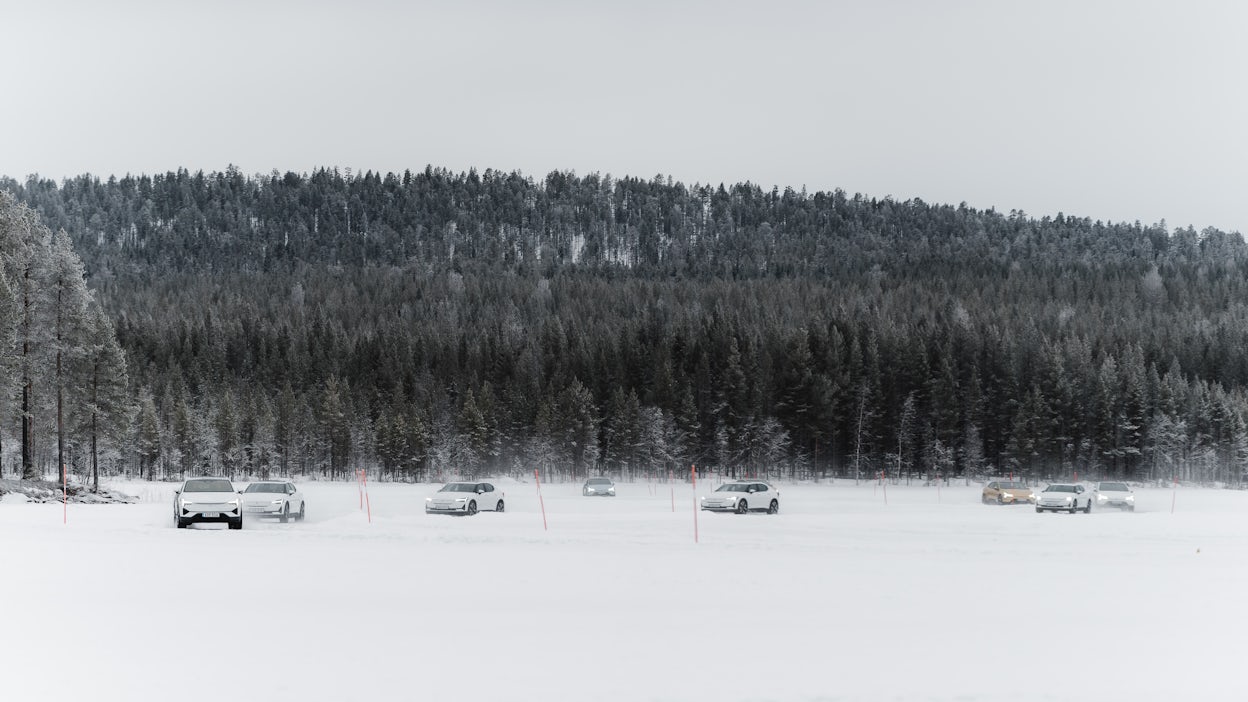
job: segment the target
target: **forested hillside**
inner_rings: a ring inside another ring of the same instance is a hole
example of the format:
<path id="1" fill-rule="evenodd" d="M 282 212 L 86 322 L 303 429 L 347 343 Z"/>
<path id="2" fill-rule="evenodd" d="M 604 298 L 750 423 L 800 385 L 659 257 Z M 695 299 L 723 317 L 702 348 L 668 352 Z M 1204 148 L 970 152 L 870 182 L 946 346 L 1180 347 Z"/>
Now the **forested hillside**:
<path id="1" fill-rule="evenodd" d="M 398 479 L 545 469 L 563 476 L 699 468 L 783 474 L 997 474 L 1169 477 L 1238 482 L 1248 456 L 1248 250 L 1239 234 L 1055 218 L 826 193 L 554 173 L 539 181 L 500 171 L 459 174 L 430 168 L 401 174 L 322 172 L 248 177 L 236 172 L 0 182 L 53 229 L 67 231 L 115 327 L 127 359 L 137 419 L 111 466 L 161 477 L 193 472 L 260 475 L 279 472 L 336 475 L 366 465 Z M 11 407 L 0 431 L 10 448 Z"/>

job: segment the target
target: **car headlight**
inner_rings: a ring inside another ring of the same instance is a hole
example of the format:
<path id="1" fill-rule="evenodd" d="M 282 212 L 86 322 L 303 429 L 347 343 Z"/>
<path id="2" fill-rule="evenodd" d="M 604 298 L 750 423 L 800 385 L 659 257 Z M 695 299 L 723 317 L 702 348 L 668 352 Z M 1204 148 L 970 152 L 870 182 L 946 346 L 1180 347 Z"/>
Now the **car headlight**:
<path id="1" fill-rule="evenodd" d="M 461 503 L 465 502 L 468 500 L 465 498 L 456 498 L 456 500 L 454 501 Z"/>
<path id="2" fill-rule="evenodd" d="M 271 501 L 271 504 L 276 505 L 280 505 L 284 503 L 284 500 L 279 499 Z"/>
<path id="3" fill-rule="evenodd" d="M 1133 502 L 1135 498 L 1134 494 L 1130 494 L 1124 498 L 1126 499 L 1125 500 L 1129 502 Z"/>
<path id="4" fill-rule="evenodd" d="M 240 501 L 238 499 L 229 500 L 226 504 L 238 507 Z"/>

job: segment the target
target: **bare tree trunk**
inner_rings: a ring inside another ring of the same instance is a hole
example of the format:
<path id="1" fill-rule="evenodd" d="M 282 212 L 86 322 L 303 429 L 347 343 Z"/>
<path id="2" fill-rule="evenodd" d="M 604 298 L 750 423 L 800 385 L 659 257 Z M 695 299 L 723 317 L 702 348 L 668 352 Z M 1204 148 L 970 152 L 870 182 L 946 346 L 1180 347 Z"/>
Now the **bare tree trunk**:
<path id="1" fill-rule="evenodd" d="M 34 441 L 32 407 L 33 382 L 30 370 L 30 340 L 32 320 L 30 285 L 31 273 L 29 263 L 25 269 L 23 279 L 23 348 L 22 355 L 23 363 L 21 451 L 22 469 L 22 479 L 33 480 L 40 477 L 36 472 L 34 464 Z"/>

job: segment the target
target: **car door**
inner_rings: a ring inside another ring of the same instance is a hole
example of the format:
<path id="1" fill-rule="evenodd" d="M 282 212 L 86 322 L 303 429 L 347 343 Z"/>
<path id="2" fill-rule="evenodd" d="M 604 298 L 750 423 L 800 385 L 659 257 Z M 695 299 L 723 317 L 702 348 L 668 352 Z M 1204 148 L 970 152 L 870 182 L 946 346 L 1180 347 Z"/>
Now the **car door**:
<path id="1" fill-rule="evenodd" d="M 752 508 L 757 509 L 768 509 L 771 501 L 774 497 L 774 492 L 769 484 L 763 483 L 757 483 L 756 488 L 755 499 L 752 503 Z"/>
<path id="2" fill-rule="evenodd" d="M 482 509 L 495 510 L 498 499 L 497 494 L 493 485 L 488 483 L 483 483 L 484 492 L 481 494 L 482 500 L 479 505 Z"/>
<path id="3" fill-rule="evenodd" d="M 994 481 L 989 483 L 984 490 L 984 500 L 995 500 L 999 489 L 999 483 Z"/>
<path id="4" fill-rule="evenodd" d="M 290 510 L 292 516 L 297 515 L 301 510 L 303 506 L 303 495 L 293 483 L 286 483 L 285 488 L 287 493 Z"/>
<path id="5" fill-rule="evenodd" d="M 1085 489 L 1083 485 L 1076 485 L 1075 506 L 1079 509 L 1083 509 L 1087 507 L 1090 502 L 1091 497 L 1091 493 Z"/>

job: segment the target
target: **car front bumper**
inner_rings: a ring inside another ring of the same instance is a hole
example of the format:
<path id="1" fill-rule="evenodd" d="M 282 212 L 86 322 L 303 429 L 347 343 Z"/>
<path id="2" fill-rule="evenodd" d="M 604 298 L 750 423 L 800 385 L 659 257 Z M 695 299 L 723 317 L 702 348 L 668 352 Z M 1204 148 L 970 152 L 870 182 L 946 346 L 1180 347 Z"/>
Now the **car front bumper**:
<path id="1" fill-rule="evenodd" d="M 241 519 L 242 513 L 238 507 L 230 509 L 225 508 L 215 509 L 211 506 L 201 507 L 197 505 L 188 509 L 184 507 L 179 509 L 178 514 L 179 518 L 186 523 L 213 522 L 225 523 Z"/>
<path id="2" fill-rule="evenodd" d="M 260 516 L 280 516 L 286 505 L 284 503 L 277 505 L 268 504 L 258 505 L 245 505 L 244 510 L 246 514 Z"/>
<path id="3" fill-rule="evenodd" d="M 466 502 L 462 504 L 445 505 L 433 504 L 426 504 L 425 509 L 426 514 L 468 514 L 468 506 Z"/>

